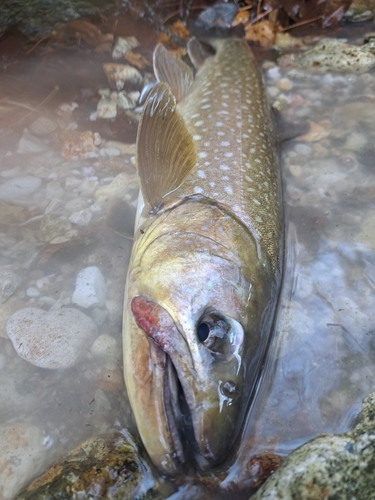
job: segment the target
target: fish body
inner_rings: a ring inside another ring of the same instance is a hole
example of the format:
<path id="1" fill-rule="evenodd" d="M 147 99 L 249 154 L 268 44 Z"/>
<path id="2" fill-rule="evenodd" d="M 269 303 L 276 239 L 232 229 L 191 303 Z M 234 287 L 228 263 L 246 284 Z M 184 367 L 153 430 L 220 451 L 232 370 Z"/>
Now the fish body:
<path id="1" fill-rule="evenodd" d="M 215 465 L 225 458 L 243 422 L 269 337 L 280 282 L 282 254 L 282 210 L 280 176 L 275 149 L 275 140 L 266 97 L 258 65 L 245 41 L 212 41 L 216 54 L 209 57 L 194 50 L 199 66 L 195 80 L 184 63 L 175 61 L 162 47 L 156 50 L 154 58 L 155 71 L 160 80 L 148 97 L 141 118 L 137 141 L 137 160 L 144 204 L 137 223 L 125 294 L 123 339 L 125 381 L 130 402 L 141 438 L 153 462 L 166 474 L 176 474 L 187 459 L 194 458 L 201 467 Z M 177 105 L 174 94 L 181 99 Z"/>

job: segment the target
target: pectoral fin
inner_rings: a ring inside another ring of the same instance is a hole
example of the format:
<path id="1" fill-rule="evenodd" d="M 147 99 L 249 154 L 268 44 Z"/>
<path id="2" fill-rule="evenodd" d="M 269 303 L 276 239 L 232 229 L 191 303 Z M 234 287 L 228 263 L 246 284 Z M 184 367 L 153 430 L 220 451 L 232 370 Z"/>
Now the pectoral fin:
<path id="1" fill-rule="evenodd" d="M 168 83 L 178 102 L 180 102 L 187 94 L 194 80 L 193 73 L 187 64 L 180 60 L 176 60 L 165 48 L 165 47 L 159 43 L 155 49 L 153 59 L 154 71 L 158 81 Z"/>
<path id="2" fill-rule="evenodd" d="M 198 70 L 202 66 L 207 58 L 215 54 L 215 50 L 210 45 L 202 44 L 197 38 L 193 37 L 189 41 L 187 45 L 188 54 L 194 66 Z"/>
<path id="3" fill-rule="evenodd" d="M 194 167 L 196 163 L 196 152 L 192 136 L 187 127 L 184 120 L 177 110 L 176 100 L 168 84 L 164 83 L 157 83 L 150 93 L 145 104 L 140 120 L 137 138 L 136 158 L 143 197 L 151 211 L 155 211 L 167 195 L 177 189 Z"/>

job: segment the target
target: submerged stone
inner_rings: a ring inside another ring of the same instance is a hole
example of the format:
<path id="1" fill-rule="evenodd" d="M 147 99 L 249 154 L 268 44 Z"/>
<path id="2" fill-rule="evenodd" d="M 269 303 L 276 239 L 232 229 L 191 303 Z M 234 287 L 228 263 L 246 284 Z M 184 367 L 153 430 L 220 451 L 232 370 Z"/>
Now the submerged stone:
<path id="1" fill-rule="evenodd" d="M 157 484 L 148 465 L 141 456 L 130 434 L 125 430 L 123 433 L 115 432 L 90 438 L 78 446 L 66 456 L 53 464 L 41 475 L 19 493 L 15 499 L 20 500 L 32 499 L 37 500 L 45 500 L 53 498 L 58 498 L 62 500 L 76 498 L 109 498 L 113 500 L 136 498 L 140 500 L 150 498 L 153 490 Z"/>
<path id="2" fill-rule="evenodd" d="M 316 438 L 292 452 L 282 465 L 265 483 L 251 499 L 254 500 L 303 498 L 304 500 L 338 498 L 353 498 L 366 500 L 375 498 L 374 488 L 375 480 L 375 391 L 364 400 L 361 421 L 353 430 L 346 433 L 335 435 L 323 435 Z"/>

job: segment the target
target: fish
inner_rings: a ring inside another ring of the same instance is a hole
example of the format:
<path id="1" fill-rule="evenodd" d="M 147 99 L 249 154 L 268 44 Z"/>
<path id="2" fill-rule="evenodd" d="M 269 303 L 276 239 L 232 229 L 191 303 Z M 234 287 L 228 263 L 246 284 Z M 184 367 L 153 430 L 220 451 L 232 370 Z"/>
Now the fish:
<path id="1" fill-rule="evenodd" d="M 210 41 L 208 46 L 193 38 L 188 45 L 188 53 L 196 69 L 196 76 L 188 64 L 175 58 L 160 44 L 154 51 L 154 70 L 158 81 L 148 95 L 141 114 L 136 145 L 136 161 L 141 187 L 132 254 L 130 259 L 124 301 L 123 340 L 124 376 L 127 393 L 139 435 L 153 463 L 164 475 L 175 476 L 190 464 L 199 470 L 210 469 L 223 462 L 235 445 L 256 392 L 271 333 L 282 274 L 283 230 L 283 211 L 280 172 L 278 164 L 276 135 L 259 66 L 246 42 L 232 39 Z"/>

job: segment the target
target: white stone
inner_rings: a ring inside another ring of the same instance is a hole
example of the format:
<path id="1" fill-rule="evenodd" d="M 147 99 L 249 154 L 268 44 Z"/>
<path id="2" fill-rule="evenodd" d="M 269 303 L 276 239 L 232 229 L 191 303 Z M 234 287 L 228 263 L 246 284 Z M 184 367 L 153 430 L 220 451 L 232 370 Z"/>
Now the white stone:
<path id="1" fill-rule="evenodd" d="M 117 114 L 117 99 L 107 99 L 103 98 L 98 102 L 97 107 L 97 118 L 111 119 L 115 118 Z"/>
<path id="2" fill-rule="evenodd" d="M 57 129 L 58 125 L 55 122 L 48 118 L 44 116 L 40 116 L 29 126 L 29 130 L 34 134 L 39 136 L 40 135 L 42 136 L 47 135 L 53 132 Z"/>
<path id="3" fill-rule="evenodd" d="M 22 199 L 27 197 L 36 191 L 40 186 L 42 182 L 41 178 L 30 176 L 25 176 L 23 177 L 13 178 L 7 181 L 0 186 L 0 200 L 8 202 L 15 202 L 19 199 Z"/>
<path id="4" fill-rule="evenodd" d="M 35 287 L 29 287 L 26 291 L 26 295 L 31 298 L 35 298 L 40 296 L 40 291 Z"/>
<path id="5" fill-rule="evenodd" d="M 112 53 L 112 58 L 115 59 L 120 59 L 126 52 L 130 51 L 138 46 L 139 46 L 139 44 L 138 40 L 134 37 L 118 37 L 118 38 L 115 43 Z"/>
<path id="6" fill-rule="evenodd" d="M 132 66 L 114 63 L 106 63 L 102 66 L 107 76 L 110 86 L 118 91 L 123 89 L 126 86 L 134 88 L 137 87 L 139 88 L 142 84 L 143 79 L 142 76 L 138 70 Z"/>
<path id="7" fill-rule="evenodd" d="M 116 355 L 117 348 L 117 344 L 116 339 L 111 336 L 107 334 L 103 334 L 98 337 L 93 344 L 90 349 L 91 355 L 99 357 L 107 357 L 109 358 Z"/>
<path id="8" fill-rule="evenodd" d="M 16 269 L 11 266 L 5 266 L 0 269 L 0 304 L 4 303 L 15 291 L 20 284 L 22 280 L 20 274 L 16 273 Z"/>
<path id="9" fill-rule="evenodd" d="M 79 310 L 68 308 L 63 308 L 55 311 L 49 312 L 36 308 L 24 308 L 19 310 L 10 317 L 6 326 L 6 331 L 18 355 L 32 364 L 41 368 L 56 369 L 67 369 L 76 363 L 85 347 L 90 344 L 98 330 L 92 319 Z"/>
<path id="10" fill-rule="evenodd" d="M 101 306 L 106 302 L 107 288 L 104 276 L 98 267 L 94 266 L 90 266 L 80 271 L 76 280 L 76 287 L 72 297 L 72 302 L 84 308 L 88 308 L 94 306 Z"/>
<path id="11" fill-rule="evenodd" d="M 79 226 L 87 226 L 90 222 L 92 218 L 92 213 L 89 209 L 85 209 L 78 212 L 73 213 L 69 218 L 69 221 Z"/>
<path id="12" fill-rule="evenodd" d="M 43 433 L 37 427 L 26 424 L 18 423 L 0 426 L 0 498 L 3 500 L 11 500 L 24 485 L 34 476 L 41 472 L 45 456 L 44 439 Z"/>
<path id="13" fill-rule="evenodd" d="M 48 148 L 41 139 L 31 134 L 25 130 L 18 144 L 17 153 L 36 153 L 43 152 L 48 150 Z"/>
<path id="14" fill-rule="evenodd" d="M 46 195 L 48 199 L 60 198 L 64 196 L 64 191 L 59 181 L 52 181 L 47 184 L 46 193 Z"/>

